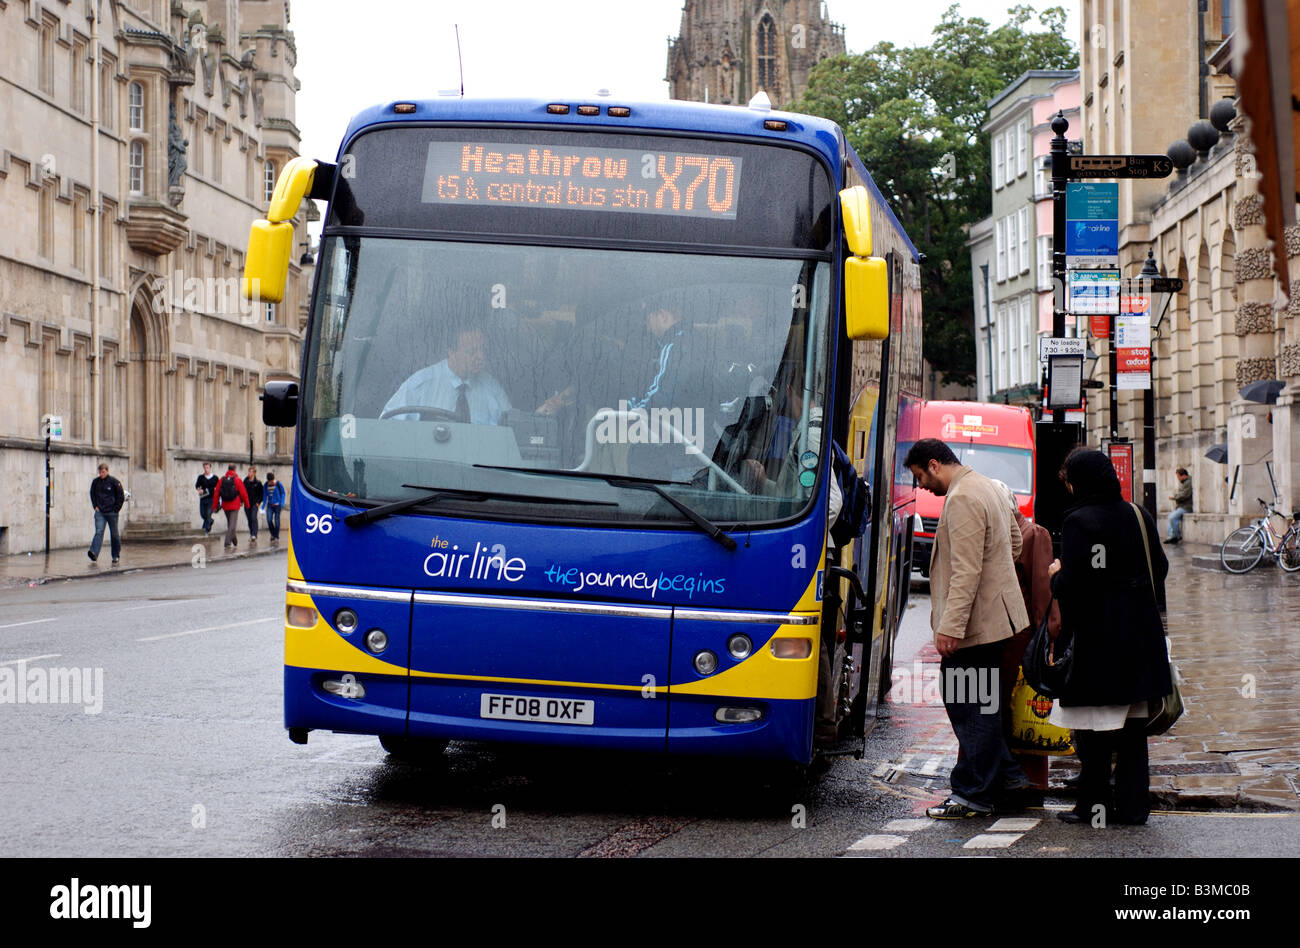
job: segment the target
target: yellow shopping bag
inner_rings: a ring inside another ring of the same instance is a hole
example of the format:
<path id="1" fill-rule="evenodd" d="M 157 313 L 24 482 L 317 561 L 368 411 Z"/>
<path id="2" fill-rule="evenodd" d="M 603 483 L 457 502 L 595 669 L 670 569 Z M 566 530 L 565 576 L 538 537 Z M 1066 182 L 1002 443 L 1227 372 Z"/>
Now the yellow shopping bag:
<path id="1" fill-rule="evenodd" d="M 1048 720 L 1053 701 L 1037 692 L 1025 681 L 1022 670 L 1018 670 L 1017 680 L 1011 695 L 1011 738 L 1007 744 L 1013 751 L 1037 753 L 1048 755 L 1072 755 L 1071 730 L 1050 724 Z"/>

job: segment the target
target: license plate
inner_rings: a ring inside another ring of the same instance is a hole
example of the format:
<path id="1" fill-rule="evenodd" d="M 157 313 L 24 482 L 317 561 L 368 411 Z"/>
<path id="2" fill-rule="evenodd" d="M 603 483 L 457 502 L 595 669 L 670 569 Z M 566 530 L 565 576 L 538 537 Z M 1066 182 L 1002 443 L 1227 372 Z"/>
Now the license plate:
<path id="1" fill-rule="evenodd" d="M 480 718 L 589 726 L 594 724 L 594 701 L 589 699 L 549 698 L 485 693 L 481 695 Z"/>

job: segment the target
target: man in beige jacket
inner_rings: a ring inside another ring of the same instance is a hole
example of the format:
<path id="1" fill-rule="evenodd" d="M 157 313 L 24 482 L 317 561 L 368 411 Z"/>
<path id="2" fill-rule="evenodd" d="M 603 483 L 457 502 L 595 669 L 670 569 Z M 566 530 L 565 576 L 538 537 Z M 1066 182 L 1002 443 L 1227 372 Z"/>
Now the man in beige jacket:
<path id="1" fill-rule="evenodd" d="M 1000 678 L 1003 652 L 1012 636 L 1030 625 L 1013 564 L 1023 545 L 1020 530 L 994 482 L 959 462 L 952 450 L 939 439 L 922 439 L 914 444 L 905 460 L 920 486 L 945 499 L 934 542 L 930 567 L 932 612 L 931 623 L 939 653 L 944 704 L 962 752 L 951 776 L 952 793 L 945 802 L 926 811 L 934 819 L 956 819 L 990 814 L 995 809 L 1019 809 L 1026 800 L 1029 781 L 1008 750 L 1003 733 Z"/>

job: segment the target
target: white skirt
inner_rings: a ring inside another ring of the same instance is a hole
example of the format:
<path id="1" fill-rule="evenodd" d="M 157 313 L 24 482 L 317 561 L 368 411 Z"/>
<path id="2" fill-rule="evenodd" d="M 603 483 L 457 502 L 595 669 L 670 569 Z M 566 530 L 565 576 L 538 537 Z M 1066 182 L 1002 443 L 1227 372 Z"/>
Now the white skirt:
<path id="1" fill-rule="evenodd" d="M 1148 702 L 1144 700 L 1129 705 L 1062 707 L 1058 701 L 1054 702 L 1049 718 L 1050 723 L 1063 728 L 1096 731 L 1111 731 L 1123 728 L 1128 718 L 1146 719 L 1149 715 Z"/>

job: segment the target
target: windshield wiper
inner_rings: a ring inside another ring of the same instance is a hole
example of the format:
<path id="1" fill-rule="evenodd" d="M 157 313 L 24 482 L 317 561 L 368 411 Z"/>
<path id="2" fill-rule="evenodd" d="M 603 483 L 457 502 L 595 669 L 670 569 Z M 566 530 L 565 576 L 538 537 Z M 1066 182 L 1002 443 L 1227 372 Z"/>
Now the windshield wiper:
<path id="1" fill-rule="evenodd" d="M 586 505 L 617 506 L 616 502 L 561 498 L 503 492 L 443 487 L 435 488 L 422 485 L 402 484 L 407 488 L 429 491 L 425 494 L 380 505 L 343 518 L 345 524 L 355 528 L 414 507 L 439 501 L 445 498 L 482 502 L 493 499 L 500 499 L 541 503 L 560 503 Z"/>
<path id="2" fill-rule="evenodd" d="M 664 491 L 661 485 L 691 486 L 690 482 L 677 481 L 624 475 L 604 474 L 596 472 L 475 464 L 476 468 L 508 471 L 528 474 L 602 480 L 611 486 L 650 491 L 664 499 L 704 533 L 730 551 L 736 550 L 737 543 L 718 526 L 684 503 Z"/>

